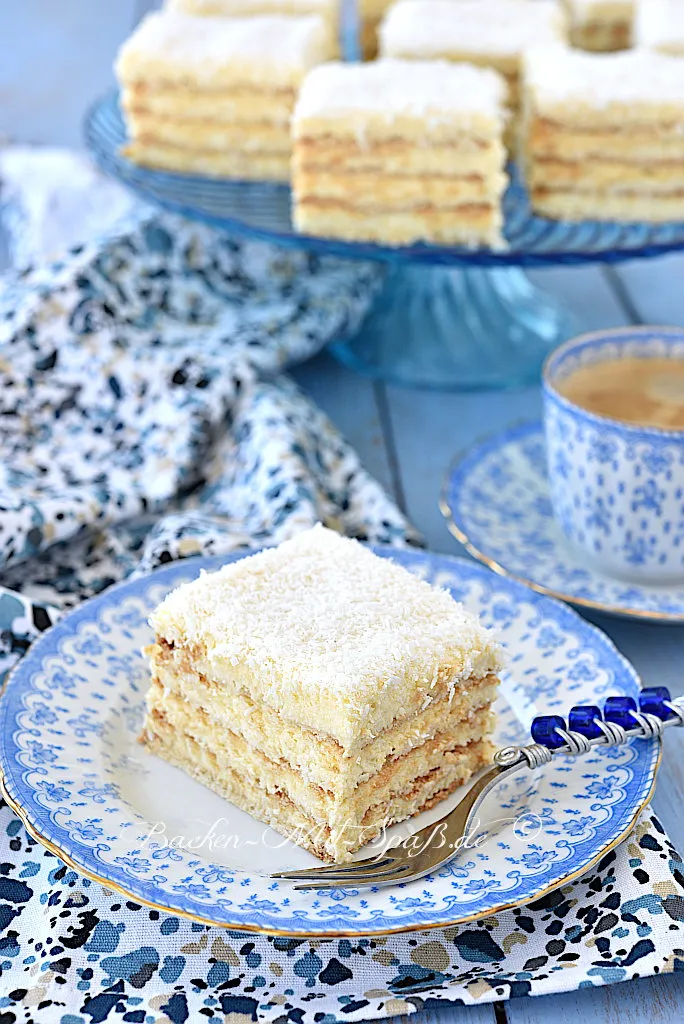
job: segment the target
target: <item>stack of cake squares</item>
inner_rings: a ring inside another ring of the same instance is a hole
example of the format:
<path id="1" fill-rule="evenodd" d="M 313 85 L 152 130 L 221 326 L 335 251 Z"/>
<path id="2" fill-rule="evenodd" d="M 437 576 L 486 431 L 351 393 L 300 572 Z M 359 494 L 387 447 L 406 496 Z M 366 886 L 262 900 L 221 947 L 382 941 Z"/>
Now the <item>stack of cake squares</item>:
<path id="1" fill-rule="evenodd" d="M 641 0 L 637 9 L 634 32 L 634 45 L 674 55 L 684 56 L 684 0 Z"/>
<path id="2" fill-rule="evenodd" d="M 308 70 L 331 57 L 331 40 L 328 24 L 318 15 L 297 16 L 271 15 L 248 17 L 198 17 L 170 9 L 148 15 L 121 49 L 117 62 L 117 74 L 122 87 L 122 100 L 130 141 L 124 153 L 135 163 L 175 171 L 225 177 L 286 181 L 289 177 L 291 147 L 289 123 L 299 86 Z"/>
<path id="3" fill-rule="evenodd" d="M 524 160 L 533 209 L 546 216 L 569 221 L 589 219 L 657 222 L 684 219 L 684 185 L 681 177 L 684 158 L 684 60 L 643 49 L 610 54 L 593 54 L 560 47 L 530 52 L 525 60 Z"/>
<path id="4" fill-rule="evenodd" d="M 631 46 L 635 8 L 640 0 L 564 0 L 569 15 L 570 31 L 570 40 L 575 47 L 590 51 L 605 52 L 627 49 Z M 653 0 L 645 0 L 645 4 L 650 4 Z"/>
<path id="5" fill-rule="evenodd" d="M 556 0 L 457 0 L 399 0 L 389 11 L 380 29 L 380 52 L 383 57 L 424 60 L 443 59 L 494 68 L 506 78 L 508 85 L 508 102 L 513 112 L 517 112 L 519 105 L 519 78 L 523 53 L 528 47 L 550 45 L 566 40 L 566 21 L 562 10 Z"/>
<path id="6" fill-rule="evenodd" d="M 293 205 L 295 226 L 304 233 L 401 245 L 422 240 L 448 244 L 501 246 L 501 199 L 507 180 L 504 170 L 506 155 L 504 144 L 506 85 L 504 79 L 492 70 L 440 61 L 401 61 L 388 59 L 365 64 L 330 63 L 315 69 L 305 79 L 293 118 Z"/>

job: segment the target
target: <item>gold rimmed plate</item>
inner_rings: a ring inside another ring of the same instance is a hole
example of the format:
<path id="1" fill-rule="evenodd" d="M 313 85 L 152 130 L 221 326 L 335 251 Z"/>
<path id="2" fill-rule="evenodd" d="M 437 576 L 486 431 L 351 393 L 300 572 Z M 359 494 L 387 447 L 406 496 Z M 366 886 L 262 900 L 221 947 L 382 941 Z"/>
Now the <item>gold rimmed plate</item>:
<path id="1" fill-rule="evenodd" d="M 581 762 L 555 761 L 530 777 L 518 776 L 496 788 L 482 814 L 492 825 L 485 844 L 462 852 L 436 874 L 409 884 L 373 891 L 344 888 L 330 892 L 296 892 L 291 884 L 271 878 L 274 871 L 315 865 L 315 858 L 171 766 L 146 752 L 138 742 L 149 672 L 140 651 L 151 638 L 148 614 L 170 589 L 241 554 L 224 559 L 192 559 L 118 585 L 69 613 L 31 647 L 9 678 L 0 701 L 0 728 L 5 741 L 0 756 L 4 793 L 32 834 L 73 868 L 141 903 L 206 923 L 249 931 L 298 936 L 376 935 L 459 924 L 528 902 L 583 873 L 627 834 L 652 793 L 660 757 L 659 741 L 638 742 L 615 751 L 599 750 Z M 472 563 L 419 551 L 376 548 L 376 553 L 449 590 L 499 632 L 511 658 L 497 706 L 498 722 L 495 740 L 500 746 L 527 741 L 532 717 L 577 703 L 597 703 L 608 693 L 636 694 L 639 684 L 635 671 L 605 636 L 567 607 Z M 395 828 L 405 835 L 441 816 L 461 795 L 458 791 L 435 809 Z"/>

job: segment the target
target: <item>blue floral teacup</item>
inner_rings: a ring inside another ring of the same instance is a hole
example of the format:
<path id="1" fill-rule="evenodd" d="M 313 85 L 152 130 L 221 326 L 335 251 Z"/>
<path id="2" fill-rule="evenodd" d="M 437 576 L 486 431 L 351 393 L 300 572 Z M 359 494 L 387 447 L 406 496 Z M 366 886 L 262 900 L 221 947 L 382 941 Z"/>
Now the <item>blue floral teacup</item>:
<path id="1" fill-rule="evenodd" d="M 684 431 L 670 431 L 623 423 L 588 412 L 559 394 L 556 386 L 580 367 L 627 357 L 684 359 L 684 328 L 619 328 L 583 335 L 564 344 L 548 357 L 543 374 L 544 413 L 551 500 L 555 515 L 568 539 L 587 556 L 591 565 L 612 575 L 636 581 L 662 583 L 684 579 Z"/>

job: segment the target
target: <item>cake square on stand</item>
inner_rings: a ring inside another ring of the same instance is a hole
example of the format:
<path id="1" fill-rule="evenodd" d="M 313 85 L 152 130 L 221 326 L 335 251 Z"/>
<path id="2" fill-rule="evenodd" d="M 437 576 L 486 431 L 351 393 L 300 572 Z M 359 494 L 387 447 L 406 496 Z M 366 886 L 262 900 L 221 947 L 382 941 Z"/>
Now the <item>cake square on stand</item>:
<path id="1" fill-rule="evenodd" d="M 441 61 L 425 62 L 382 60 L 368 64 L 331 63 L 315 69 L 305 78 L 293 117 L 293 218 L 297 229 L 305 233 L 399 245 L 421 241 L 472 246 L 502 246 L 501 200 L 506 183 L 504 138 L 506 82 L 493 71 Z"/>
<path id="2" fill-rule="evenodd" d="M 519 106 L 519 75 L 523 51 L 531 46 L 553 44 L 565 41 L 565 17 L 555 0 L 433 0 L 399 0 L 388 12 L 380 28 L 380 52 L 383 57 L 420 60 L 439 59 L 469 63 L 493 68 L 506 78 L 508 85 L 508 103 L 515 113 Z"/>
<path id="3" fill-rule="evenodd" d="M 358 544 L 319 526 L 279 546 L 236 562 L 176 589 L 151 616 L 157 642 L 148 649 L 153 675 L 142 739 L 149 750 L 178 766 L 233 803 L 326 860 L 342 861 L 389 826 L 436 804 L 489 760 L 492 750 L 489 738 L 501 656 L 495 637 L 449 595 Z"/>
<path id="4" fill-rule="evenodd" d="M 201 17 L 165 10 L 148 15 L 122 47 L 117 62 L 117 74 L 122 87 L 122 104 L 131 140 L 124 152 L 135 163 L 169 170 L 233 178 L 288 180 L 291 148 L 289 121 L 300 83 L 308 70 L 331 56 L 331 42 L 325 22 L 318 16 Z"/>
<path id="5" fill-rule="evenodd" d="M 526 173 L 533 209 L 549 217 L 568 220 L 596 219 L 658 222 L 684 219 L 684 190 L 681 173 L 684 156 L 684 60 L 643 49 L 603 55 L 560 48 L 534 50 L 526 55 L 523 133 Z"/>

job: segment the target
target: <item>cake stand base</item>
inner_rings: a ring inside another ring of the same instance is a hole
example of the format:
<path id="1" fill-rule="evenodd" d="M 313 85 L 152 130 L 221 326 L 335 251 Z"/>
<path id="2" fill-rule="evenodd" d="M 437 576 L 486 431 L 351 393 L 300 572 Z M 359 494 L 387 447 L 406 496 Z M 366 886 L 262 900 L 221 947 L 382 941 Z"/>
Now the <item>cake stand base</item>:
<path id="1" fill-rule="evenodd" d="M 572 317 L 556 299 L 535 286 L 520 268 L 458 269 L 397 263 L 389 268 L 384 287 L 357 335 L 332 345 L 332 352 L 343 364 L 367 376 L 400 386 L 457 391 L 514 388 L 537 382 L 547 353 L 578 330 Z"/>

